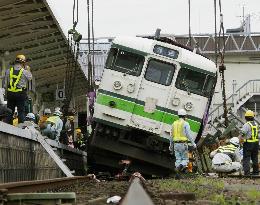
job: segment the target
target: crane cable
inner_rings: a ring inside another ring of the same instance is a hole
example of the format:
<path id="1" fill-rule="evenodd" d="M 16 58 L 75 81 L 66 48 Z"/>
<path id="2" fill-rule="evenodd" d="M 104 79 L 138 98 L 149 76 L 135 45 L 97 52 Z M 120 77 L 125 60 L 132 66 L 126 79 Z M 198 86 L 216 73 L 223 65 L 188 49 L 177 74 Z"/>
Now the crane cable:
<path id="1" fill-rule="evenodd" d="M 93 69 L 91 61 L 91 41 L 90 37 L 91 33 L 90 16 L 90 0 L 87 0 L 87 4 L 88 20 L 88 57 L 87 55 L 88 61 L 88 92 L 92 91 L 94 90 L 93 79 Z M 93 9 L 92 10 L 92 16 L 93 14 Z M 93 4 L 92 3 L 92 8 L 93 8 Z M 93 32 L 92 30 L 92 34 L 93 36 Z M 93 21 L 93 18 L 92 19 Z M 94 56 L 94 53 L 93 54 Z"/>
<path id="2" fill-rule="evenodd" d="M 95 76 L 95 49 L 94 45 L 95 47 L 94 39 L 95 35 L 94 37 L 94 0 L 92 0 L 92 45 L 93 49 L 92 54 L 92 61 L 93 71 L 92 69 L 93 73 L 92 75 L 93 77 L 93 82 L 95 79 L 94 80 Z"/>
<path id="3" fill-rule="evenodd" d="M 221 81 L 222 92 L 223 106 L 224 114 L 223 112 L 224 122 L 225 126 L 227 127 L 229 123 L 228 122 L 227 112 L 228 113 L 227 107 L 226 96 L 225 81 L 225 77 L 224 72 L 225 74 L 226 67 L 224 63 L 225 49 L 225 36 L 224 31 L 223 16 L 222 11 L 221 0 L 219 0 L 220 19 L 220 27 L 218 39 L 218 44 L 217 42 L 218 48 L 217 47 L 218 52 L 218 56 L 220 56 L 219 73 L 220 73 Z M 220 47 L 221 43 L 221 39 L 222 41 L 223 48 L 222 51 Z M 216 3 L 215 5 L 215 11 L 216 9 Z"/>
<path id="4" fill-rule="evenodd" d="M 79 48 L 79 41 L 80 41 L 82 37 L 75 29 L 77 25 L 78 21 L 78 17 L 79 11 L 78 13 L 79 7 L 78 0 L 74 0 L 73 5 L 73 29 L 68 30 L 68 38 L 67 59 L 67 65 L 65 77 L 65 85 L 66 83 L 65 90 L 65 94 L 66 98 L 64 104 L 64 110 L 65 114 L 67 114 L 70 103 L 72 97 L 75 81 L 76 75 L 76 71 L 78 66 Z M 76 14 L 76 21 L 75 18 L 75 12 Z M 73 58 L 76 57 L 76 59 Z"/>

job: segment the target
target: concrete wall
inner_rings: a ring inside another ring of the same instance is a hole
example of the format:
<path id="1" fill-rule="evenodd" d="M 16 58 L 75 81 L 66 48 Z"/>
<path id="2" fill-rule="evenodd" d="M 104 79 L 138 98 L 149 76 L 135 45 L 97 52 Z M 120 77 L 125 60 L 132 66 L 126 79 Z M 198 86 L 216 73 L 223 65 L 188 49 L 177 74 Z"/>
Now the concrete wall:
<path id="1" fill-rule="evenodd" d="M 60 169 L 49 155 L 37 140 L 32 135 L 29 130 L 25 130 L 0 122 L 0 183 L 13 182 L 17 181 L 32 180 L 36 180 L 56 178 L 64 176 Z M 86 153 L 81 151 L 72 149 L 64 145 L 58 143 L 52 140 L 48 140 L 48 142 L 53 147 L 57 148 L 57 152 L 60 157 L 66 160 L 65 164 L 69 167 L 70 170 L 74 170 L 76 175 L 84 175 L 86 172 Z"/>

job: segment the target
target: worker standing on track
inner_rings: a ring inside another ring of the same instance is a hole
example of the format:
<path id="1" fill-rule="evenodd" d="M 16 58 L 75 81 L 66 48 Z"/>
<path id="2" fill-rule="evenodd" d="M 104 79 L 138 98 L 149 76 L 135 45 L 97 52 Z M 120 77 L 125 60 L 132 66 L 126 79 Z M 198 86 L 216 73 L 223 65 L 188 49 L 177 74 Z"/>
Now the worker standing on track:
<path id="1" fill-rule="evenodd" d="M 239 152 L 240 150 L 239 138 L 238 137 L 234 137 L 229 140 L 229 144 L 227 145 L 221 146 L 217 149 L 213 151 L 210 153 L 210 157 L 213 158 L 212 161 L 212 169 L 216 171 L 217 172 L 226 173 L 230 172 L 241 171 L 242 166 L 241 165 L 241 157 Z"/>
<path id="2" fill-rule="evenodd" d="M 13 115 L 15 111 L 15 107 L 17 107 L 18 113 L 18 122 L 20 123 L 24 122 L 25 114 L 25 103 L 27 99 L 27 92 L 26 88 L 28 81 L 32 80 L 32 75 L 30 71 L 30 66 L 26 65 L 27 61 L 26 57 L 23 55 L 17 55 L 16 57 L 14 66 L 6 70 L 5 75 L 5 77 L 3 83 L 3 88 L 6 88 L 5 92 L 7 92 L 7 107 L 11 109 Z M 8 122 L 10 124 L 12 124 L 12 117 L 9 117 Z"/>
<path id="3" fill-rule="evenodd" d="M 250 160 L 252 160 L 252 165 L 253 171 L 252 175 L 258 175 L 259 173 L 258 161 L 259 143 L 259 135 L 258 133 L 259 129 L 258 125 L 254 120 L 254 112 L 250 110 L 247 110 L 245 114 L 245 118 L 247 122 L 243 125 L 242 130 L 242 135 L 240 139 L 243 144 L 243 165 L 244 175 L 250 175 Z"/>
<path id="4" fill-rule="evenodd" d="M 184 109 L 180 109 L 178 112 L 179 119 L 175 121 L 174 122 L 172 126 L 172 138 L 170 141 L 170 152 L 171 150 L 172 154 L 174 149 L 175 159 L 176 157 L 175 166 L 180 172 L 187 170 L 188 162 L 189 162 L 188 151 L 188 145 L 189 141 L 193 146 L 195 148 L 196 148 L 196 144 L 194 142 L 191 132 L 189 123 L 186 120 L 186 112 Z"/>

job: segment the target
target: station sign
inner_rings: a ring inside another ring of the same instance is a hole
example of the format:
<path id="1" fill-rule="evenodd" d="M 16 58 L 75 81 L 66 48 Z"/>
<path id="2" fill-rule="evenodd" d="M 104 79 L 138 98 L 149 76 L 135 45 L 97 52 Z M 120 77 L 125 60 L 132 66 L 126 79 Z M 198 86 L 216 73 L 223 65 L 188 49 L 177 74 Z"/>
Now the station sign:
<path id="1" fill-rule="evenodd" d="M 56 100 L 64 100 L 65 98 L 65 89 L 57 89 L 56 92 Z"/>

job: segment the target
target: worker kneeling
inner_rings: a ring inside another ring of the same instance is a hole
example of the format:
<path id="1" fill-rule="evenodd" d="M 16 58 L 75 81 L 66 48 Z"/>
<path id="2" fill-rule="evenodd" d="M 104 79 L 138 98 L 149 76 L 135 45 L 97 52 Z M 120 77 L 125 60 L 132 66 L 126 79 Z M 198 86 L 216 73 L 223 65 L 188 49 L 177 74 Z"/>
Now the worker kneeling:
<path id="1" fill-rule="evenodd" d="M 241 171 L 242 166 L 241 163 L 241 157 L 239 151 L 239 139 L 238 137 L 234 137 L 232 138 L 231 138 L 228 145 L 222 146 L 215 150 L 210 153 L 210 157 L 213 158 L 212 161 L 212 169 L 217 172 L 226 172 L 226 173 L 230 172 Z"/>
<path id="2" fill-rule="evenodd" d="M 46 123 L 46 128 L 42 130 L 42 134 L 50 138 L 51 139 L 59 141 L 60 133 L 62 129 L 63 125 L 63 123 L 60 117 L 62 113 L 60 111 L 56 110 L 51 117 L 47 118 Z"/>

